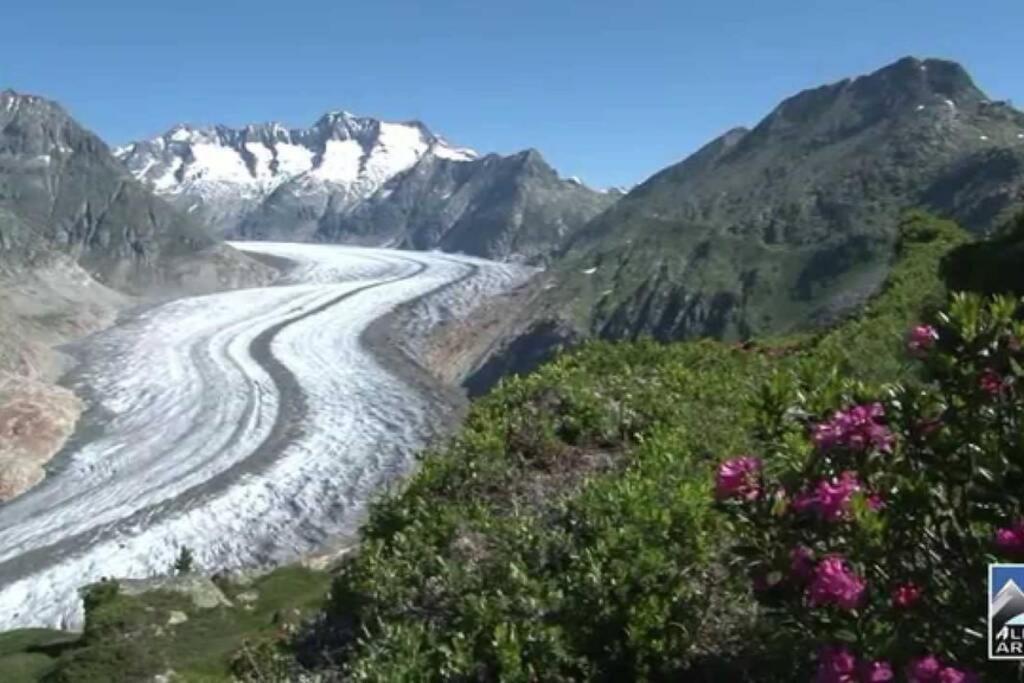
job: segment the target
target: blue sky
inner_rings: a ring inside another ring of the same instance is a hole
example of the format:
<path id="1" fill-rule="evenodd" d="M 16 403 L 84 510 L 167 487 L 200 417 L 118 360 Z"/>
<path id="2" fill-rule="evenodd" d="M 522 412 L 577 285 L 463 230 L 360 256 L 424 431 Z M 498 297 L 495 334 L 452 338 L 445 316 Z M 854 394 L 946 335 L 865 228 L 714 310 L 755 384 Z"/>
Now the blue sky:
<path id="1" fill-rule="evenodd" d="M 269 120 L 305 127 L 330 108 L 393 119 L 418 119 L 455 142 L 486 151 L 509 152 L 535 146 L 565 175 L 576 175 L 597 186 L 636 183 L 732 126 L 756 124 L 779 100 L 803 88 L 870 71 L 907 54 L 952 58 L 964 64 L 991 97 L 1024 102 L 1020 47 L 1024 38 L 1024 3 L 1020 0 L 763 0 L 568 2 L 552 0 L 414 2 L 410 0 L 253 2 L 139 0 L 35 1 L 5 6 L 0 54 L 0 86 L 46 95 L 62 102 L 80 121 L 114 144 L 159 134 L 176 122 L 241 124 Z"/>

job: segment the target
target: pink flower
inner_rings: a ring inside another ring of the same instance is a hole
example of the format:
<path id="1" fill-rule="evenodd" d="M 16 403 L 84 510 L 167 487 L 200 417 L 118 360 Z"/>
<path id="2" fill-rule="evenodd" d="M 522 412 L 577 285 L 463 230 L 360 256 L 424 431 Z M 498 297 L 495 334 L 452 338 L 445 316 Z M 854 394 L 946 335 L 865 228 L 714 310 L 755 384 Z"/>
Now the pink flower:
<path id="1" fill-rule="evenodd" d="M 719 499 L 738 498 L 753 500 L 759 495 L 760 489 L 758 478 L 763 464 L 759 458 L 751 456 L 740 456 L 722 462 L 717 470 L 716 483 L 716 495 Z"/>
<path id="2" fill-rule="evenodd" d="M 939 337 L 938 331 L 933 327 L 929 325 L 919 325 L 912 328 L 908 336 L 907 347 L 911 354 L 919 357 L 924 355 L 934 347 Z"/>
<path id="3" fill-rule="evenodd" d="M 814 683 L 857 683 L 857 662 L 855 657 L 847 648 L 839 646 L 830 646 L 822 649 L 819 655 L 819 661 Z"/>
<path id="4" fill-rule="evenodd" d="M 885 416 L 884 407 L 879 403 L 871 403 L 852 407 L 844 411 L 837 411 L 830 420 L 816 425 L 812 437 L 819 450 L 828 450 L 839 446 L 854 451 L 863 451 L 873 448 L 885 452 L 891 451 L 894 439 L 893 435 L 885 425 L 879 422 Z"/>
<path id="5" fill-rule="evenodd" d="M 891 665 L 887 662 L 880 660 L 869 662 L 863 662 L 860 667 L 860 680 L 864 683 L 888 683 L 895 678 Z"/>
<path id="6" fill-rule="evenodd" d="M 976 683 L 979 679 L 975 673 L 950 667 L 945 667 L 940 672 L 936 680 L 940 683 Z"/>
<path id="7" fill-rule="evenodd" d="M 911 661 L 906 668 L 905 673 L 909 683 L 931 683 L 940 681 L 939 677 L 942 667 L 938 659 L 933 655 L 927 655 Z"/>
<path id="8" fill-rule="evenodd" d="M 982 372 L 979 378 L 979 385 L 982 391 L 992 396 L 997 396 L 1002 393 L 1005 386 L 1002 376 L 992 368 L 988 368 Z"/>
<path id="9" fill-rule="evenodd" d="M 905 672 L 909 683 L 978 683 L 979 679 L 977 675 L 970 671 L 958 669 L 952 666 L 945 666 L 933 655 L 928 655 L 911 661 L 906 668 Z"/>
<path id="10" fill-rule="evenodd" d="M 850 509 L 850 504 L 854 494 L 864 489 L 855 472 L 845 471 L 837 479 L 819 481 L 812 490 L 797 495 L 792 502 L 792 508 L 798 512 L 812 511 L 825 521 L 837 521 L 847 517 Z M 876 495 L 868 497 L 868 505 L 873 511 L 882 508 L 881 498 Z"/>
<path id="11" fill-rule="evenodd" d="M 791 551 L 790 574 L 792 578 L 802 583 L 811 579 L 814 574 L 815 568 L 814 558 L 812 551 L 804 546 L 798 546 Z"/>
<path id="12" fill-rule="evenodd" d="M 915 583 L 907 583 L 899 586 L 895 589 L 892 595 L 892 603 L 894 607 L 901 609 L 908 609 L 918 602 L 921 596 L 921 589 Z"/>
<path id="13" fill-rule="evenodd" d="M 1024 519 L 1017 519 L 1011 527 L 998 529 L 995 534 L 995 545 L 1004 554 L 1013 556 L 1024 555 Z"/>
<path id="14" fill-rule="evenodd" d="M 819 606 L 831 604 L 845 610 L 851 610 L 857 608 L 861 603 L 866 591 L 866 584 L 864 580 L 849 570 L 844 559 L 837 555 L 832 555 L 823 559 L 817 566 L 812 580 L 807 592 L 809 601 L 812 606 Z"/>

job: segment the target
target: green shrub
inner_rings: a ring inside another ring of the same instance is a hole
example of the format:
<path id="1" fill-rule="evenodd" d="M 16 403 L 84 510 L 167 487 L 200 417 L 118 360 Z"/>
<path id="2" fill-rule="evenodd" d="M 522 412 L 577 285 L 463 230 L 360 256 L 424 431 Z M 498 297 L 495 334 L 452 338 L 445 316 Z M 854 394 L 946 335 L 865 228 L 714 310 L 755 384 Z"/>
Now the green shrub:
<path id="1" fill-rule="evenodd" d="M 286 642 L 280 637 L 262 638 L 254 641 L 246 640 L 232 657 L 230 668 L 233 679 L 247 683 L 268 683 L 280 681 L 295 680 L 297 665 L 286 646 Z"/>
<path id="2" fill-rule="evenodd" d="M 988 295 L 1003 293 L 1011 293 L 1024 297 L 1024 270 L 1021 266 L 1024 261 L 1024 211 L 1003 226 L 992 239 L 966 244 L 951 252 L 944 260 L 942 266 L 943 274 L 953 288 L 959 291 L 971 291 Z"/>
<path id="3" fill-rule="evenodd" d="M 777 373 L 839 388 L 841 375 L 869 383 L 915 373 L 902 354 L 903 333 L 922 310 L 939 307 L 946 294 L 938 273 L 938 260 L 965 237 L 954 225 L 914 213 L 903 223 L 890 279 L 862 313 L 827 332 L 738 347 L 710 341 L 665 345 L 649 342 L 589 344 L 526 377 L 508 380 L 474 405 L 463 429 L 448 446 L 425 457 L 418 472 L 401 491 L 374 504 L 358 553 L 337 578 L 318 633 L 317 646 L 353 680 L 609 681 L 630 680 L 793 680 L 795 650 L 778 647 L 743 574 L 730 571 L 731 541 L 723 517 L 712 506 L 710 473 L 723 452 L 749 452 L 759 444 L 760 407 L 752 399 L 765 380 Z"/>
<path id="4" fill-rule="evenodd" d="M 965 668 L 1007 676 L 1005 665 L 990 665 L 985 658 L 987 599 L 983 587 L 988 562 L 1024 554 L 1024 526 L 1021 493 L 1024 482 L 1024 395 L 1021 391 L 1024 328 L 1017 302 L 1001 297 L 985 303 L 978 296 L 956 296 L 948 313 L 937 316 L 936 326 L 916 326 L 909 337 L 909 350 L 923 362 L 925 381 L 890 385 L 880 393 L 852 381 L 808 385 L 794 376 L 777 376 L 761 393 L 759 426 L 761 458 L 733 458 L 719 467 L 716 493 L 734 517 L 740 568 L 751 577 L 780 648 L 805 652 L 821 648 L 817 681 L 877 681 L 884 671 L 906 671 L 907 680 L 932 680 L 912 673 L 916 667 L 942 667 L 944 680 L 959 680 Z"/>

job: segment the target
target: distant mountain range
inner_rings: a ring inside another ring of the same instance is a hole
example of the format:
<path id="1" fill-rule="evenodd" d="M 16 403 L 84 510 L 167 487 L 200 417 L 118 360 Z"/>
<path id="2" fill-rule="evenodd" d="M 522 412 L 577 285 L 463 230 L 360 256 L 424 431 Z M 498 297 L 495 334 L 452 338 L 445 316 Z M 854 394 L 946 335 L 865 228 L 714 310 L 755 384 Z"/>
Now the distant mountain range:
<path id="1" fill-rule="evenodd" d="M 162 136 L 111 151 L 48 100 L 6 92 L 0 99 L 0 247 L 10 263 L 60 251 L 97 278 L 127 292 L 167 280 L 207 289 L 257 276 L 258 266 L 217 242 L 220 237 L 354 243 L 449 251 L 550 265 L 549 269 L 501 320 L 511 357 L 497 361 L 502 372 L 542 359 L 549 348 L 591 336 L 618 339 L 648 335 L 664 340 L 709 336 L 731 339 L 795 330 L 832 320 L 863 302 L 876 290 L 888 270 L 901 212 L 923 207 L 985 234 L 1024 204 L 1024 113 L 983 93 L 960 65 L 944 60 L 906 58 L 865 76 L 807 90 L 783 101 L 754 128 L 730 130 L 681 162 L 663 170 L 626 193 L 598 191 L 558 174 L 534 149 L 507 156 L 485 155 L 451 144 L 419 122 L 392 123 L 336 111 L 326 114 L 309 128 L 290 129 L 275 123 L 240 128 L 176 126 Z"/>
<path id="2" fill-rule="evenodd" d="M 506 157 L 495 155 L 479 156 L 475 151 L 453 146 L 418 122 L 394 123 L 334 111 L 323 116 L 309 129 L 287 129 L 276 122 L 237 129 L 220 126 L 201 128 L 178 125 L 160 137 L 122 147 L 115 152 L 136 178 L 148 184 L 156 193 L 203 221 L 220 235 L 239 238 L 358 243 L 425 249 L 437 248 L 495 258 L 543 259 L 572 233 L 613 202 L 617 194 L 592 191 L 573 179 L 563 179 L 533 150 Z"/>

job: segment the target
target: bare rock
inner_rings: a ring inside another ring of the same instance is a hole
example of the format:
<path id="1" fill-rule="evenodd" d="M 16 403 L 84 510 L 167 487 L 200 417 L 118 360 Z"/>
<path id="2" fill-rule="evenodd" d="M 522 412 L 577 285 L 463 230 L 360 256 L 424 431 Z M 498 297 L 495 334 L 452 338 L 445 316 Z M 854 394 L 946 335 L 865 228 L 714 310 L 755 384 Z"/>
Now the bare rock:
<path id="1" fill-rule="evenodd" d="M 220 606 L 230 607 L 231 603 L 224 594 L 211 579 L 204 576 L 194 575 L 185 575 L 181 576 L 159 577 L 147 579 L 119 579 L 120 594 L 136 596 L 155 591 L 167 591 L 184 595 L 190 598 L 194 606 L 199 609 L 210 609 Z"/>
<path id="2" fill-rule="evenodd" d="M 174 610 L 169 613 L 167 624 L 169 626 L 173 626 L 178 625 L 184 623 L 188 621 L 188 617 L 185 613 L 180 611 Z"/>
<path id="3" fill-rule="evenodd" d="M 35 485 L 44 477 L 43 467 L 61 448 L 72 433 L 82 407 L 81 401 L 70 391 L 64 388 L 0 372 L 0 502 L 12 499 Z"/>
<path id="4" fill-rule="evenodd" d="M 247 605 L 254 603 L 259 600 L 259 592 L 252 590 L 246 591 L 235 596 L 235 600 L 240 603 Z"/>

